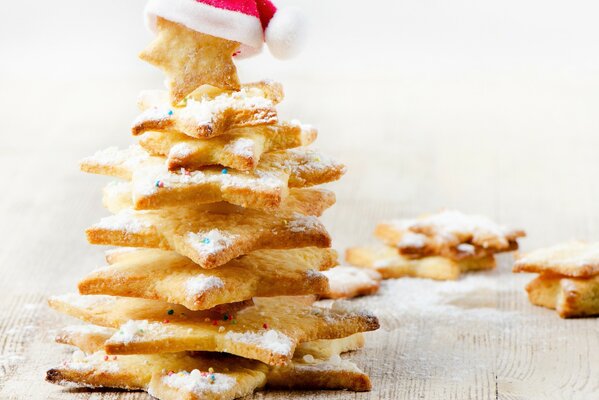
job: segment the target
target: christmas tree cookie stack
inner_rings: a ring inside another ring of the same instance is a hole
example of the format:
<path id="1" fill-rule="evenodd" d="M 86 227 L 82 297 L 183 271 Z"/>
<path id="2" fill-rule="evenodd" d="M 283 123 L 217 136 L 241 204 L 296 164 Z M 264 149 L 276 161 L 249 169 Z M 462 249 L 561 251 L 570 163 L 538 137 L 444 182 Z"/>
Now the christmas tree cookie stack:
<path id="1" fill-rule="evenodd" d="M 145 91 L 138 98 L 141 115 L 133 122 L 132 133 L 140 140 L 127 149 L 109 148 L 81 161 L 82 171 L 118 178 L 104 189 L 103 203 L 112 214 L 86 230 L 91 244 L 119 246 L 106 254 L 107 265 L 90 273 L 78 283 L 79 294 L 59 295 L 48 300 L 52 308 L 90 324 L 63 328 L 56 341 L 76 347 L 71 360 L 47 372 L 47 380 L 58 384 L 143 390 L 160 399 L 234 399 L 264 388 L 369 390 L 370 378 L 339 354 L 364 346 L 363 332 L 378 329 L 378 320 L 370 314 L 314 307 L 316 297 L 330 290 L 323 271 L 337 265 L 337 255 L 330 247 L 330 236 L 317 218 L 336 201 L 333 193 L 314 187 L 341 178 L 344 166 L 306 146 L 316 139 L 316 130 L 298 122 L 279 119 L 276 106 L 284 99 L 281 85 L 269 81 L 240 85 L 232 56 L 258 51 L 264 37 L 274 53 L 283 56 L 300 26 L 290 13 L 279 11 L 268 1 L 219 2 L 222 8 L 198 0 L 150 0 L 146 9 L 149 22 L 158 35 L 140 57 L 166 71 L 168 91 Z"/>

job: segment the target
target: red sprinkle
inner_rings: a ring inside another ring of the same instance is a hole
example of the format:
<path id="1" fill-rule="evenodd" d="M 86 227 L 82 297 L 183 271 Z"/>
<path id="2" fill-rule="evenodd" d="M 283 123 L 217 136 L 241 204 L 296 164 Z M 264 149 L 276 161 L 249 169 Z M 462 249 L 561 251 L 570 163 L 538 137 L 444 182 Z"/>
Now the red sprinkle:
<path id="1" fill-rule="evenodd" d="M 217 326 L 218 325 L 218 321 L 217 320 L 213 320 L 212 323 L 212 325 Z"/>
<path id="2" fill-rule="evenodd" d="M 109 357 L 110 356 L 106 355 L 104 357 L 104 361 L 108 361 Z"/>
<path id="3" fill-rule="evenodd" d="M 263 326 L 264 329 L 268 329 L 268 324 L 266 323 L 264 323 Z"/>
<path id="4" fill-rule="evenodd" d="M 169 371 L 168 374 L 168 376 L 172 376 L 174 373 L 174 371 Z"/>
<path id="5" fill-rule="evenodd" d="M 162 321 L 164 322 L 163 323 L 167 324 L 167 323 L 171 322 L 167 319 L 166 319 Z"/>

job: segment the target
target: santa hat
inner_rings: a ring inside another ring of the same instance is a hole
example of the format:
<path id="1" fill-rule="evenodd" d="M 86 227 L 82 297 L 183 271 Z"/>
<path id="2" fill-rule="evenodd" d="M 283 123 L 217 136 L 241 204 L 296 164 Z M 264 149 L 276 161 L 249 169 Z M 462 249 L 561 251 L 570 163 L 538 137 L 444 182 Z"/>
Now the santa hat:
<path id="1" fill-rule="evenodd" d="M 168 20 L 179 23 L 193 30 L 210 35 L 242 43 L 240 56 L 249 56 L 259 53 L 265 41 L 270 51 L 277 58 L 289 58 L 297 54 L 302 47 L 305 30 L 305 20 L 299 10 L 292 8 L 285 8 L 279 9 L 269 0 L 149 0 L 145 9 L 146 22 L 151 30 L 155 31 L 157 16 Z"/>

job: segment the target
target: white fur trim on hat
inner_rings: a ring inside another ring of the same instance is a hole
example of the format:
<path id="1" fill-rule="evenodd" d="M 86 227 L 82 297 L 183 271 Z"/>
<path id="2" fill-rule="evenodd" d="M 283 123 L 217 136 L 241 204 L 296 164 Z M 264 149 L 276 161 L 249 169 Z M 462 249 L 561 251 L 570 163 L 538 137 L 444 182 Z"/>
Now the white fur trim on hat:
<path id="1" fill-rule="evenodd" d="M 253 16 L 234 11 L 214 7 L 192 0 L 150 0 L 147 4 L 145 9 L 146 23 L 149 29 L 156 31 L 156 18 L 159 17 L 182 24 L 191 29 L 202 33 L 241 43 L 259 52 L 263 45 L 264 35 L 261 24 L 259 19 Z"/>
<path id="2" fill-rule="evenodd" d="M 294 7 L 288 7 L 286 8 L 279 8 L 270 21 L 265 32 L 265 36 L 266 42 L 271 53 L 276 57 L 280 59 L 285 59 L 290 58 L 298 54 L 301 50 L 305 42 L 307 27 L 307 21 L 303 13 L 298 9 Z"/>

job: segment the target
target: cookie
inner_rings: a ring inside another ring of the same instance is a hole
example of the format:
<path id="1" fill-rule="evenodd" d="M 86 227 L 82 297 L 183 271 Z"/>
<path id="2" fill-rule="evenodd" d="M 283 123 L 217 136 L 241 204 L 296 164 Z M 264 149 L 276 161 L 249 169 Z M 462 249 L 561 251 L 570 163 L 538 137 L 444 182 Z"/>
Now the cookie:
<path id="1" fill-rule="evenodd" d="M 92 346 L 86 343 L 85 333 L 75 337 L 69 336 L 69 331 L 96 331 L 97 327 L 86 325 L 75 327 L 69 327 L 59 335 L 59 342 L 76 346 L 85 351 L 88 355 L 76 351 L 70 360 L 47 372 L 47 379 L 50 383 L 88 387 L 109 387 L 132 390 L 147 390 L 151 386 L 155 387 L 170 381 L 151 384 L 153 378 L 162 380 L 166 376 L 179 375 L 181 381 L 187 379 L 200 384 L 202 376 L 208 385 L 190 385 L 203 390 L 196 390 L 195 396 L 205 398 L 210 395 L 221 396 L 215 398 L 236 398 L 222 393 L 214 393 L 218 379 L 233 375 L 240 387 L 259 389 L 265 386 L 273 388 L 308 389 L 343 389 L 361 391 L 370 390 L 370 379 L 351 362 L 340 359 L 339 355 L 344 352 L 358 349 L 363 346 L 363 336 L 359 334 L 342 339 L 317 341 L 300 344 L 292 361 L 286 366 L 267 366 L 256 361 L 248 360 L 233 356 L 204 353 L 168 353 L 145 355 L 131 355 L 109 356 L 99 348 L 92 350 Z M 159 395 L 159 391 L 154 390 L 153 395 Z M 249 389 L 241 394 L 250 394 Z"/>
<path id="2" fill-rule="evenodd" d="M 548 274 L 542 274 L 528 284 L 526 288 L 530 302 L 536 305 L 556 310 L 559 316 L 563 318 L 599 316 L 599 274 L 589 278 L 573 278 Z"/>
<path id="3" fill-rule="evenodd" d="M 243 88 L 239 91 L 224 92 L 214 97 L 202 96 L 188 98 L 177 107 L 173 107 L 159 92 L 142 92 L 138 101 L 142 113 L 132 122 L 131 132 L 135 137 L 148 131 L 156 131 L 168 133 L 177 132 L 197 139 L 208 139 L 223 135 L 232 129 L 274 124 L 278 122 L 278 116 L 274 100 L 264 96 L 263 92 L 253 88 Z"/>
<path id="4" fill-rule="evenodd" d="M 320 298 L 336 299 L 345 298 L 350 298 L 377 293 L 379 289 L 382 277 L 377 271 L 350 266 L 337 266 L 323 272 L 329 283 L 329 289 Z"/>
<path id="5" fill-rule="evenodd" d="M 348 263 L 356 266 L 373 270 L 381 274 L 384 279 L 410 277 L 425 278 L 439 280 L 455 280 L 464 272 L 492 269 L 496 266 L 495 258 L 491 256 L 479 258 L 466 258 L 458 260 L 437 256 L 432 256 L 415 259 L 405 257 L 399 254 L 397 248 L 381 245 L 367 246 L 354 247 L 347 249 L 345 257 Z"/>
<path id="6" fill-rule="evenodd" d="M 575 241 L 567 243 L 561 244 L 550 247 L 537 250 L 518 257 L 513 268 L 513 272 L 534 272 L 552 274 L 575 278 L 589 278 L 599 274 L 599 243 L 590 243 Z"/>
<path id="7" fill-rule="evenodd" d="M 397 248 L 402 255 L 412 258 L 421 258 L 427 256 L 440 256 L 458 260 L 466 258 L 479 258 L 502 252 L 511 251 L 518 248 L 517 239 L 526 235 L 523 231 L 510 229 L 497 224 L 484 216 L 476 215 L 467 215 L 457 211 L 443 211 L 439 213 L 427 215 L 416 219 L 398 219 L 378 224 L 374 234 L 386 244 Z"/>
<path id="8" fill-rule="evenodd" d="M 330 248 L 331 239 L 324 226 L 315 216 L 302 214 L 305 213 L 318 215 L 331 205 L 331 199 L 317 191 L 308 193 L 303 192 L 293 193 L 285 203 L 285 207 L 273 214 L 221 204 L 210 205 L 211 209 L 206 210 L 201 207 L 175 207 L 162 210 L 148 211 L 139 211 L 124 209 L 116 214 L 105 218 L 86 230 L 88 241 L 93 244 L 132 247 L 154 248 L 175 251 L 191 259 L 202 268 L 210 269 L 220 266 L 237 257 L 257 250 L 270 249 L 287 249 L 307 247 Z M 309 199 L 321 201 L 309 203 Z"/>
<path id="9" fill-rule="evenodd" d="M 337 264 L 336 252 L 329 249 L 305 248 L 301 249 L 257 251 L 233 260 L 215 269 L 203 270 L 190 260 L 176 253 L 152 249 L 145 249 L 128 252 L 112 258 L 111 265 L 95 270 L 80 281 L 78 286 L 80 294 L 97 294 L 143 298 L 163 301 L 175 304 L 180 304 L 191 310 L 202 310 L 209 309 L 221 304 L 239 302 L 256 297 L 289 296 L 328 293 L 327 277 L 317 271 L 328 269 Z"/>
<path id="10" fill-rule="evenodd" d="M 125 150 L 107 149 L 81 161 L 81 169 L 86 172 L 111 176 L 132 181 L 132 205 L 137 209 L 157 209 L 189 203 L 198 204 L 224 201 L 244 207 L 265 210 L 273 210 L 279 207 L 287 195 L 289 187 L 307 187 L 338 180 L 345 172 L 345 166 L 314 151 L 302 148 L 269 153 L 264 156 L 262 162 L 254 171 L 246 172 L 224 169 L 220 167 L 208 167 L 198 171 L 183 170 L 177 173 L 168 171 L 163 157 L 151 157 L 137 146 L 133 146 Z"/>
<path id="11" fill-rule="evenodd" d="M 316 139 L 317 131 L 312 127 L 294 122 L 284 122 L 279 124 L 233 129 L 224 135 L 207 140 L 192 138 L 184 134 L 173 132 L 146 132 L 140 138 L 140 144 L 151 156 L 165 156 L 167 166 L 170 171 L 177 171 L 181 169 L 194 170 L 210 165 L 220 165 L 241 171 L 253 170 L 257 167 L 263 153 L 309 145 Z"/>
<path id="12" fill-rule="evenodd" d="M 254 299 L 255 304 L 234 312 L 225 313 L 217 317 L 214 310 L 200 311 L 191 311 L 181 306 L 152 300 L 107 296 L 64 295 L 50 298 L 49 303 L 52 308 L 95 325 L 117 328 L 117 332 L 105 343 L 105 351 L 109 354 L 150 354 L 167 352 L 196 351 L 224 352 L 274 365 L 284 365 L 290 360 L 298 344 L 314 340 L 343 338 L 357 333 L 379 329 L 377 318 L 367 313 L 353 313 L 330 309 L 323 309 L 306 304 L 306 299 L 289 297 L 261 298 Z"/>
<path id="13" fill-rule="evenodd" d="M 156 22 L 157 36 L 150 46 L 139 55 L 141 59 L 162 69 L 168 77 L 168 84 L 172 103 L 177 104 L 199 87 L 206 84 L 226 89 L 237 90 L 240 86 L 236 68 L 232 59 L 234 53 L 238 51 L 240 43 L 231 41 L 197 32 L 182 25 L 159 17 Z"/>

